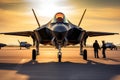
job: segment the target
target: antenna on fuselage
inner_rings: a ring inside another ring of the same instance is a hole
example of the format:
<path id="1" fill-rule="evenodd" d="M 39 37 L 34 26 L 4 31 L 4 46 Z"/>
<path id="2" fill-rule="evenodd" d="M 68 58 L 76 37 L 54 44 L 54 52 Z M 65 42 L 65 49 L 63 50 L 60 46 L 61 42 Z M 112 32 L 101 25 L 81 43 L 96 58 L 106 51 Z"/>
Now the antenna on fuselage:
<path id="1" fill-rule="evenodd" d="M 34 9 L 32 9 L 33 13 L 38 25 L 40 28 L 40 24 L 35 13 Z"/>
<path id="2" fill-rule="evenodd" d="M 87 9 L 85 9 L 81 18 L 79 22 L 78 27 L 79 27 L 82 21 Z"/>

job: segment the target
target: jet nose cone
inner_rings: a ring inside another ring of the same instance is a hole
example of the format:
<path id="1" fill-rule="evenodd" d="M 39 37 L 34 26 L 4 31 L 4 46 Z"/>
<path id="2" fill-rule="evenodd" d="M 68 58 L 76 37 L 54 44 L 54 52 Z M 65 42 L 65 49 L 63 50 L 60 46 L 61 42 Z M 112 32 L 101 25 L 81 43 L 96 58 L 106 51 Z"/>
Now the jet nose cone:
<path id="1" fill-rule="evenodd" d="M 54 26 L 53 33 L 54 35 L 58 42 L 59 40 L 59 42 L 63 40 L 64 40 L 65 36 L 67 32 L 67 28 L 64 26 L 56 26 L 55 28 Z"/>
<path id="2" fill-rule="evenodd" d="M 66 32 L 67 30 L 65 26 L 57 26 L 55 27 L 54 27 L 53 31 L 56 32 Z"/>

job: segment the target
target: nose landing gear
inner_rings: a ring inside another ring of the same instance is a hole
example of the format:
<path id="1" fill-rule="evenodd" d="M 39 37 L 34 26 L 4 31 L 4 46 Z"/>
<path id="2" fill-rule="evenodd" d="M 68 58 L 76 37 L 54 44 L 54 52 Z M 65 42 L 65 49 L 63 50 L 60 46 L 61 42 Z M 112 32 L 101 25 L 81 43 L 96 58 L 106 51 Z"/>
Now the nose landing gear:
<path id="1" fill-rule="evenodd" d="M 61 62 L 62 54 L 61 52 L 58 52 L 58 62 Z"/>
<path id="2" fill-rule="evenodd" d="M 62 57 L 61 46 L 59 44 L 58 48 L 59 52 L 58 50 L 58 62 L 61 62 Z"/>

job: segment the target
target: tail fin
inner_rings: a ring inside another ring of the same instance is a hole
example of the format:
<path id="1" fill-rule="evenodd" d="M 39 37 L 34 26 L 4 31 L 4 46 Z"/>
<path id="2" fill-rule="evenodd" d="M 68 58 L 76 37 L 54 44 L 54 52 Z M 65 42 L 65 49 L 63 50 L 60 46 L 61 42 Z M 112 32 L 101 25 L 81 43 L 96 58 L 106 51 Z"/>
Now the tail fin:
<path id="1" fill-rule="evenodd" d="M 34 15 L 38 25 L 40 28 L 40 24 L 35 13 L 34 9 L 32 9 Z"/>
<path id="2" fill-rule="evenodd" d="M 18 39 L 19 45 L 21 43 Z"/>
<path id="3" fill-rule="evenodd" d="M 78 27 L 79 27 L 82 21 L 87 9 L 85 9 L 81 18 L 79 22 Z"/>

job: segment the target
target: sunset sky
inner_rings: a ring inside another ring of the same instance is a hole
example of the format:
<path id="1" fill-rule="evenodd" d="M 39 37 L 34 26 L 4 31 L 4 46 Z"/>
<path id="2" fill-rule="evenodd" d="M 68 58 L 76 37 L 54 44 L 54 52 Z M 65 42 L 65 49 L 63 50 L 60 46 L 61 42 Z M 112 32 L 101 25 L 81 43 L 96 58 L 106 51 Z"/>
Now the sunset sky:
<path id="1" fill-rule="evenodd" d="M 82 22 L 80 26 L 87 31 L 94 31 L 111 32 L 115 32 L 120 33 L 120 0 L 0 0 L 0 32 L 7 32 L 26 31 L 31 31 L 37 28 L 38 26 L 35 20 L 31 9 L 34 8 L 39 19 L 39 21 L 41 25 L 46 23 L 53 18 L 54 14 L 55 14 L 58 12 L 63 12 L 70 21 L 75 24 L 78 25 L 78 23 L 85 8 L 87 11 Z M 30 38 L 4 35 L 0 35 L 0 43 L 13 44 L 18 44 L 18 40 L 22 41 L 26 41 L 30 43 L 32 43 L 32 39 Z M 96 38 L 101 45 L 101 41 L 104 40 L 107 42 L 112 42 L 116 44 L 120 44 L 120 35 L 111 35 L 113 36 L 96 37 L 92 38 L 88 38 L 87 43 L 88 44 L 92 44 Z"/>

